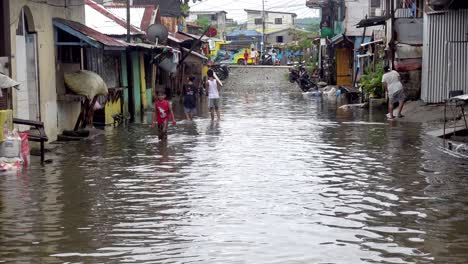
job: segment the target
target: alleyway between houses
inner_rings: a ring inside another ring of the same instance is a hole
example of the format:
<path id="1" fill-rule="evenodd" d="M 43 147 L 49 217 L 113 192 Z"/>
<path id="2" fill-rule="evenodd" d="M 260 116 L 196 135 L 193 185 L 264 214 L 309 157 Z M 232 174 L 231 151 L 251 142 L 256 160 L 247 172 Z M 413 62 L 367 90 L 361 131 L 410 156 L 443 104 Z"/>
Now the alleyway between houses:
<path id="1" fill-rule="evenodd" d="M 304 98 L 299 89 L 286 80 L 287 68 L 235 68 L 222 93 L 222 122 L 211 125 L 205 106 L 193 125 L 179 121 L 178 127 L 170 129 L 168 144 L 159 143 L 155 131 L 144 123 L 106 130 L 105 134 L 90 141 L 62 145 L 49 155 L 54 162 L 43 167 L 35 165 L 21 174 L 0 177 L 0 263 L 298 263 L 468 263 L 467 243 L 468 185 L 467 162 L 450 156 L 441 150 L 439 141 L 424 134 L 425 128 L 419 124 L 384 121 L 383 113 L 337 111 L 338 103 L 317 98 Z M 183 117 L 176 99 L 175 108 L 178 121 Z"/>

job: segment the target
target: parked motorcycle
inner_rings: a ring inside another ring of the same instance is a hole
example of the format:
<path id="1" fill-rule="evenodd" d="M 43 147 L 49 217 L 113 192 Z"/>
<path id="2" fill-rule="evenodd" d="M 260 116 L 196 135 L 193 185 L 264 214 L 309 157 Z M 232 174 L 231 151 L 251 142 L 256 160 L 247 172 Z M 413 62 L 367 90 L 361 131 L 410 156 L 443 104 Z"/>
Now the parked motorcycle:
<path id="1" fill-rule="evenodd" d="M 296 82 L 299 86 L 303 92 L 306 92 L 319 89 L 318 88 L 317 86 L 314 82 L 310 76 L 307 72 L 307 71 L 303 64 L 299 64 L 299 65 L 293 68 L 290 68 L 289 79 L 290 82 L 292 83 Z"/>
<path id="2" fill-rule="evenodd" d="M 269 54 L 264 54 L 261 59 L 261 65 L 273 65 L 273 63 L 272 56 Z"/>
<path id="3" fill-rule="evenodd" d="M 221 81 L 227 79 L 229 76 L 229 68 L 228 64 L 222 63 L 224 64 L 220 64 L 214 65 L 212 66 L 212 70 L 213 70 Z"/>

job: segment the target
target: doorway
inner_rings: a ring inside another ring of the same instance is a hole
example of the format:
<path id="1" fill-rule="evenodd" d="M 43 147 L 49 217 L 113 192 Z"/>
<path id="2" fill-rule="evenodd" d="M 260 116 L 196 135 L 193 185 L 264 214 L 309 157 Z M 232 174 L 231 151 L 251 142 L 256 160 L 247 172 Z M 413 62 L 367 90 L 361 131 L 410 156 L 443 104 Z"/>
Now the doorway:
<path id="1" fill-rule="evenodd" d="M 337 48 L 336 50 L 336 54 L 337 62 L 336 60 L 337 68 L 337 85 L 350 86 L 352 85 L 352 66 L 351 68 L 352 53 L 351 49 L 347 48 Z"/>
<path id="2" fill-rule="evenodd" d="M 20 85 L 20 89 L 17 93 L 16 103 L 17 109 L 17 118 L 40 121 L 39 96 L 37 57 L 37 34 L 33 32 L 33 27 L 34 23 L 30 11 L 27 7 L 23 7 L 19 16 L 18 26 L 16 32 L 16 78 Z"/>

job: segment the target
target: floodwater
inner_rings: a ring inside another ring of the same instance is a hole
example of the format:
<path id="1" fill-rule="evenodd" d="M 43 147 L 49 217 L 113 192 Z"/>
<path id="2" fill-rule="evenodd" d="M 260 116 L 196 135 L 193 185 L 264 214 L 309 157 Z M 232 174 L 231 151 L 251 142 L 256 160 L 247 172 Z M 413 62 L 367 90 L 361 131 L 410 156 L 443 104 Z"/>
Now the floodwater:
<path id="1" fill-rule="evenodd" d="M 441 142 L 424 134 L 425 128 L 418 124 L 384 121 L 381 113 L 338 111 L 336 102 L 315 98 L 304 98 L 297 88 L 285 83 L 281 70 L 256 74 L 236 69 L 223 94 L 223 121 L 210 124 L 205 106 L 194 123 L 180 122 L 176 128 L 171 128 L 167 145 L 158 141 L 156 132 L 144 124 L 106 130 L 104 135 L 88 141 L 61 145 L 47 157 L 54 161 L 43 167 L 36 165 L 19 174 L 0 175 L 0 263 L 347 263 L 468 263 L 468 161 L 453 157 L 440 150 Z M 175 101 L 174 106 L 180 114 L 180 107 Z"/>

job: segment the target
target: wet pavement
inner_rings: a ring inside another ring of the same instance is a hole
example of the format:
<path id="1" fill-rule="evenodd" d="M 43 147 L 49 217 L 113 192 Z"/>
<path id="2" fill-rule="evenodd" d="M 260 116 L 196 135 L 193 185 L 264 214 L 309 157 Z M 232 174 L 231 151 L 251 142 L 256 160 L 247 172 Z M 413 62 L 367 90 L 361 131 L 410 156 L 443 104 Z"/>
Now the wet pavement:
<path id="1" fill-rule="evenodd" d="M 76 142 L 61 146 L 51 155 L 54 162 L 43 167 L 35 165 L 23 173 L 0 175 L 0 263 L 468 263 L 468 161 L 452 157 L 440 149 L 441 142 L 424 134 L 425 128 L 419 124 L 399 122 L 386 123 L 381 112 L 339 111 L 337 102 L 313 98 L 304 98 L 298 89 L 285 81 L 283 69 L 265 69 L 257 73 L 240 68 L 235 70 L 223 94 L 223 121 L 212 124 L 209 120 L 205 102 L 195 123 L 180 122 L 176 128 L 171 128 L 167 145 L 158 141 L 156 132 L 144 124 L 135 124 L 126 128 L 108 129 L 104 135 L 90 141 Z M 175 101 L 174 105 L 181 119 L 181 107 Z"/>

